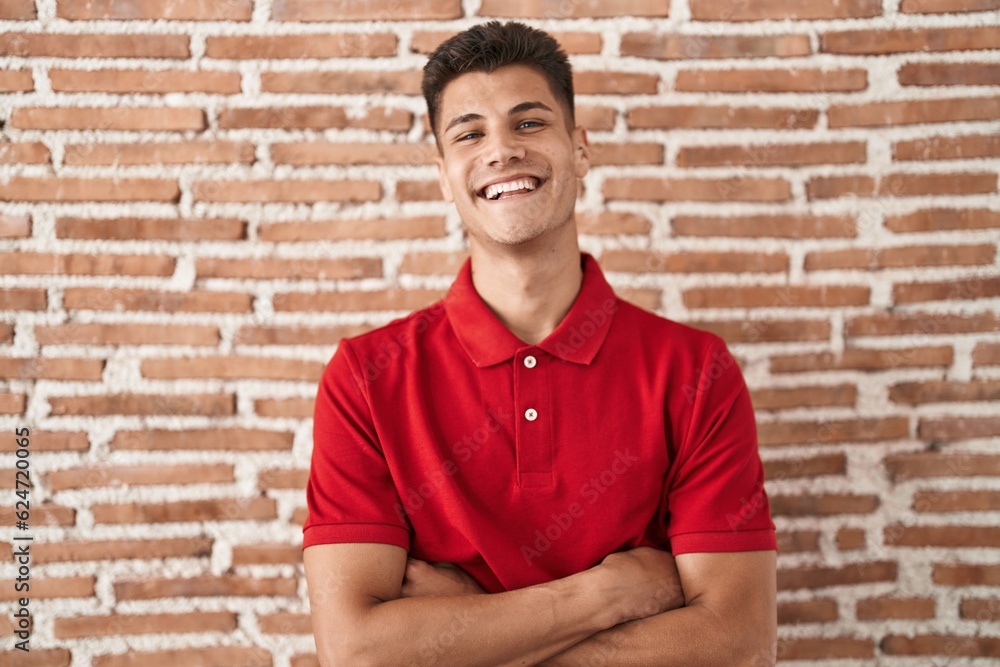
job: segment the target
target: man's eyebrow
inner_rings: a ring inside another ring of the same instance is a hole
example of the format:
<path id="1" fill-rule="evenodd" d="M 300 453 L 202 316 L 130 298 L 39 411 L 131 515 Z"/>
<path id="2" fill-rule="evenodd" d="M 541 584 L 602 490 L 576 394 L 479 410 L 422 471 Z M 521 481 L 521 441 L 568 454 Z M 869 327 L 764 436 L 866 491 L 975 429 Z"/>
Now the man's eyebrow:
<path id="1" fill-rule="evenodd" d="M 534 109 L 543 109 L 552 112 L 552 108 L 540 101 L 527 101 L 517 104 L 508 111 L 508 115 L 513 115 Z M 460 124 L 473 121 L 484 120 L 482 115 L 475 113 L 468 113 L 456 117 L 451 120 L 445 128 L 445 132 Z"/>
<path id="2" fill-rule="evenodd" d="M 451 120 L 445 129 L 446 132 L 455 126 L 464 123 L 477 120 L 485 120 L 482 115 L 474 113 L 467 114 L 464 114 L 456 117 Z"/>

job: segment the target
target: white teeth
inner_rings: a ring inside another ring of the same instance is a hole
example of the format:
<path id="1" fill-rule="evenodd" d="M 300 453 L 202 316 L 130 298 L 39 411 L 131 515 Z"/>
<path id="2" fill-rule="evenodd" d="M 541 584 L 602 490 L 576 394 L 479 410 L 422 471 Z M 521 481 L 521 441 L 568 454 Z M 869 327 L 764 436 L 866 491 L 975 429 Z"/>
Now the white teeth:
<path id="1" fill-rule="evenodd" d="M 521 179 L 517 180 L 491 185 L 486 188 L 483 195 L 488 199 L 497 199 L 503 193 L 521 189 L 534 190 L 535 186 L 533 179 Z"/>

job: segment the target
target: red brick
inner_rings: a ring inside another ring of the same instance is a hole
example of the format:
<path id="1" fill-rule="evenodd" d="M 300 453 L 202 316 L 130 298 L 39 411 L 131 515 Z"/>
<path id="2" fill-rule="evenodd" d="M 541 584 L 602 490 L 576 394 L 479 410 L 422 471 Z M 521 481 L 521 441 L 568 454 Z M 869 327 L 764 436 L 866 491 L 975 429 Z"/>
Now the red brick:
<path id="1" fill-rule="evenodd" d="M 593 94 L 657 94 L 660 79 L 657 74 L 617 71 L 575 71 L 573 75 L 574 92 L 578 95 Z"/>
<path id="2" fill-rule="evenodd" d="M 969 382 L 931 381 L 898 383 L 889 387 L 889 397 L 893 402 L 913 405 L 942 402 L 995 401 L 1000 400 L 1000 380 L 974 380 Z"/>
<path id="3" fill-rule="evenodd" d="M 980 622 L 1000 620 L 1000 599 L 995 599 L 970 598 L 961 600 L 960 609 L 960 615 L 962 618 L 973 619 Z"/>
<path id="4" fill-rule="evenodd" d="M 283 202 L 292 203 L 312 203 L 328 201 L 349 202 L 377 201 L 381 196 L 381 187 L 378 181 L 322 180 L 283 179 L 279 180 L 263 180 L 231 181 L 211 180 L 195 181 L 192 185 L 192 192 L 195 202 L 248 202 L 271 203 Z"/>
<path id="5" fill-rule="evenodd" d="M 860 18 L 871 18 L 881 15 L 882 4 L 877 0 L 817 0 L 807 3 L 789 3 L 778 0 L 758 0 L 752 3 L 733 3 L 726 0 L 692 0 L 690 9 L 693 20 L 716 21 L 749 21 L 794 19 L 803 20 Z"/>
<path id="6" fill-rule="evenodd" d="M 396 200 L 400 202 L 417 201 L 441 201 L 443 199 L 439 184 L 437 180 L 414 181 L 415 180 L 402 180 L 396 183 Z"/>
<path id="7" fill-rule="evenodd" d="M 161 394 L 109 394 L 78 396 L 52 396 L 47 399 L 52 408 L 51 416 L 144 415 L 183 415 L 219 416 L 235 414 L 235 397 L 231 394 L 188 394 L 175 395 Z"/>
<path id="8" fill-rule="evenodd" d="M 612 131 L 615 127 L 617 115 L 617 111 L 611 107 L 601 106 L 586 106 L 578 105 L 575 111 L 575 117 L 577 124 L 583 127 L 589 131 Z"/>
<path id="9" fill-rule="evenodd" d="M 950 548 L 971 547 L 1000 547 L 1000 527 L 990 526 L 932 526 L 926 525 L 920 526 L 897 524 L 888 525 L 884 529 L 883 542 L 889 546 L 920 547 L 946 547 Z"/>
<path id="10" fill-rule="evenodd" d="M 128 240 L 164 240 L 185 241 L 208 240 L 242 240 L 246 238 L 246 222 L 236 218 L 148 218 L 130 217 L 98 219 L 67 217 L 57 217 L 56 222 L 56 234 L 57 238 Z"/>
<path id="11" fill-rule="evenodd" d="M 271 597 L 275 596 L 292 597 L 296 596 L 296 580 L 292 578 L 249 577 L 229 575 L 222 576 L 201 576 L 177 579 L 167 578 L 155 578 L 127 581 L 118 581 L 113 584 L 115 596 L 119 601 L 128 600 L 143 600 L 176 597 L 261 596 Z"/>
<path id="12" fill-rule="evenodd" d="M 778 625 L 786 625 L 804 623 L 819 623 L 835 621 L 839 618 L 836 600 L 829 598 L 821 598 L 815 600 L 780 602 L 777 609 Z"/>
<path id="13" fill-rule="evenodd" d="M 632 212 L 602 210 L 598 211 L 577 213 L 576 222 L 579 233 L 591 235 L 640 234 L 647 234 L 652 226 L 648 218 L 640 214 Z"/>
<path id="14" fill-rule="evenodd" d="M 848 337 L 889 335 L 894 336 L 911 334 L 920 335 L 937 335 L 957 333 L 992 332 L 1000 330 L 1000 317 L 993 313 L 986 313 L 960 315 L 940 313 L 923 313 L 863 315 L 850 318 L 846 321 L 845 329 Z"/>
<path id="15" fill-rule="evenodd" d="M 446 234 L 445 219 L 441 216 L 419 216 L 370 219 L 351 219 L 327 221 L 295 221 L 262 223 L 257 234 L 262 241 L 285 242 L 332 241 L 355 239 L 395 240 L 413 238 L 441 237 Z"/>
<path id="16" fill-rule="evenodd" d="M 303 311 L 343 312 L 360 311 L 411 311 L 428 306 L 444 296 L 446 290 L 438 289 L 402 289 L 393 287 L 383 290 L 375 291 L 363 290 L 343 290 L 331 292 L 308 293 L 304 292 L 278 293 L 273 296 L 274 311 L 294 312 Z"/>
<path id="17" fill-rule="evenodd" d="M 601 54 L 603 43 L 602 37 L 599 33 L 586 31 L 569 31 L 547 30 L 556 40 L 568 55 L 587 54 Z M 412 35 L 410 47 L 412 52 L 428 55 L 447 39 L 455 35 L 459 31 L 451 30 L 443 30 L 433 31 L 415 30 Z"/>
<path id="18" fill-rule="evenodd" d="M 849 248 L 845 249 L 813 251 L 806 254 L 804 264 L 805 270 L 862 269 L 874 270 L 915 266 L 963 266 L 992 264 L 996 251 L 994 244 L 979 244 L 977 245 L 930 245 L 889 247 L 873 249 Z"/>
<path id="19" fill-rule="evenodd" d="M 831 104 L 828 110 L 828 123 L 830 128 L 853 127 L 874 127 L 946 122 L 995 120 L 1000 117 L 1000 97 L 980 97 L 976 98 L 964 98 L 913 100 L 856 104 Z"/>
<path id="20" fill-rule="evenodd" d="M 48 164 L 51 160 L 51 154 L 48 148 L 41 142 L 8 142 L 0 145 L 0 163 L 5 164 Z"/>
<path id="21" fill-rule="evenodd" d="M 156 34 L 84 33 L 0 33 L 0 56 L 75 58 L 154 58 L 185 59 L 190 57 L 189 36 L 184 34 Z"/>
<path id="22" fill-rule="evenodd" d="M 761 446 L 813 444 L 824 444 L 848 442 L 867 442 L 905 439 L 909 436 L 908 418 L 902 417 L 816 421 L 797 421 L 763 422 L 758 425 L 758 439 Z"/>
<path id="23" fill-rule="evenodd" d="M 924 367 L 949 367 L 952 363 L 954 350 L 949 346 L 930 346 L 926 347 L 909 347 L 898 349 L 877 349 L 847 348 L 840 353 L 828 352 L 771 356 L 770 371 L 776 373 L 841 370 L 859 370 L 868 372 L 901 368 Z"/>
<path id="24" fill-rule="evenodd" d="M 618 143 L 596 142 L 590 144 L 590 158 L 592 166 L 598 166 L 644 164 L 660 165 L 664 164 L 664 148 L 662 144 L 649 142 L 632 142 Z"/>
<path id="25" fill-rule="evenodd" d="M 391 0 L 368 0 L 360 3 L 353 0 L 330 0 L 322 2 L 316 2 L 312 0 L 273 0 L 271 20 L 278 21 L 312 22 L 317 21 L 387 21 L 435 19 L 456 19 L 462 17 L 463 13 L 460 0 L 414 0 L 402 3 Z"/>
<path id="26" fill-rule="evenodd" d="M 315 72 L 286 72 L 282 71 L 261 73 L 261 91 L 267 93 L 302 94 L 384 94 L 421 95 L 421 70 L 324 70 Z"/>
<path id="27" fill-rule="evenodd" d="M 175 258 L 152 255 L 81 254 L 61 254 L 16 252 L 14 253 L 0 253 L 0 262 L 4 267 L 5 273 L 12 275 L 92 275 L 113 276 L 120 275 L 143 276 L 169 276 L 173 274 L 175 266 Z"/>
<path id="28" fill-rule="evenodd" d="M 105 363 L 104 359 L 80 358 L 0 357 L 0 378 L 27 380 L 37 380 L 41 379 L 62 380 L 95 381 L 101 380 Z"/>
<path id="29" fill-rule="evenodd" d="M 232 566 L 249 565 L 272 565 L 291 564 L 296 565 L 302 562 L 302 550 L 300 546 L 284 544 L 258 544 L 254 545 L 233 545 L 232 550 Z"/>
<path id="30" fill-rule="evenodd" d="M 32 230 L 31 216 L 27 215 L 0 214 L 0 239 L 11 238 L 25 238 L 31 236 Z"/>
<path id="31" fill-rule="evenodd" d="M 372 107 L 367 109 L 358 117 L 349 117 L 345 108 L 332 106 L 305 105 L 307 106 L 227 108 L 219 110 L 218 125 L 220 129 L 267 128 L 276 129 L 343 129 L 349 127 L 364 129 L 407 130 L 412 126 L 413 113 L 403 109 L 392 109 L 384 107 Z"/>
<path id="32" fill-rule="evenodd" d="M 867 543 L 867 537 L 866 533 L 863 529 L 851 528 L 841 528 L 836 531 L 835 542 L 839 551 L 847 551 L 860 550 L 865 548 Z"/>
<path id="33" fill-rule="evenodd" d="M 765 479 L 769 482 L 779 481 L 779 480 L 830 475 L 842 476 L 846 474 L 846 456 L 842 453 L 813 456 L 809 458 L 781 459 L 769 459 L 764 461 Z"/>
<path id="34" fill-rule="evenodd" d="M 428 251 L 426 252 L 410 252 L 404 256 L 399 269 L 400 273 L 405 274 L 430 275 L 443 275 L 454 276 L 468 257 L 468 253 L 464 251 L 444 252 Z"/>
<path id="35" fill-rule="evenodd" d="M 128 324 L 88 323 L 71 322 L 67 324 L 53 325 L 35 325 L 35 337 L 40 345 L 71 345 L 75 344 L 94 345 L 163 345 L 214 346 L 219 343 L 220 337 L 218 327 L 209 325 Z"/>
<path id="36" fill-rule="evenodd" d="M 275 164 L 312 165 L 351 165 L 366 164 L 389 165 L 408 165 L 413 166 L 431 164 L 437 149 L 432 144 L 367 142 L 355 142 L 351 143 L 310 141 L 312 142 L 298 142 L 276 143 L 271 145 L 271 157 Z"/>
<path id="37" fill-rule="evenodd" d="M 754 389 L 751 393 L 754 407 L 758 410 L 776 410 L 809 407 L 842 406 L 854 406 L 857 396 L 857 388 L 852 384 L 841 384 L 839 385 L 821 385 Z"/>
<path id="38" fill-rule="evenodd" d="M 149 70 L 107 69 L 93 70 L 71 69 L 53 69 L 49 71 L 51 87 L 55 92 L 91 92 L 156 94 L 171 93 L 237 94 L 241 92 L 241 76 L 239 72 L 229 71 Z"/>
<path id="39" fill-rule="evenodd" d="M 817 286 L 736 286 L 691 288 L 683 291 L 683 302 L 687 308 L 776 308 L 799 307 L 830 307 L 868 305 L 869 301 L 870 288 L 862 286 L 839 285 Z"/>
<path id="40" fill-rule="evenodd" d="M 1000 365 L 1000 343 L 980 342 L 974 347 L 972 358 L 974 367 Z"/>
<path id="41" fill-rule="evenodd" d="M 193 141 L 189 142 L 90 144 L 68 144 L 64 156 L 64 165 L 134 165 L 155 164 L 160 165 L 227 164 L 233 163 L 252 164 L 255 160 L 254 146 L 247 142 L 230 142 Z"/>
<path id="42" fill-rule="evenodd" d="M 281 469 L 262 470 L 258 476 L 258 487 L 262 489 L 305 489 L 309 474 L 309 470 L 305 469 Z"/>
<path id="43" fill-rule="evenodd" d="M 668 3 L 652 2 L 645 0 L 621 0 L 611 4 L 594 0 L 576 0 L 570 3 L 555 3 L 545 0 L 483 0 L 478 16 L 489 17 L 564 19 L 577 18 L 616 18 L 625 16 L 668 17 Z"/>
<path id="44" fill-rule="evenodd" d="M 991 278 L 970 277 L 956 280 L 922 283 L 894 284 L 892 294 L 894 303 L 909 303 L 948 300 L 964 300 L 996 297 L 1000 295 L 1000 278 Z"/>
<path id="45" fill-rule="evenodd" d="M 820 35 L 820 52 L 862 55 L 869 54 L 882 54 L 906 52 L 931 52 L 994 49 L 1000 47 L 1000 29 L 994 26 L 976 27 L 907 28 L 891 29 L 864 29 L 829 32 Z"/>
<path id="46" fill-rule="evenodd" d="M 794 496 L 770 495 L 770 506 L 772 515 L 777 516 L 799 517 L 806 516 L 828 516 L 845 514 L 872 514 L 879 506 L 879 497 L 874 495 L 828 494 L 820 495 L 798 495 Z"/>
<path id="47" fill-rule="evenodd" d="M 30 652 L 26 653 L 18 649 L 0 652 L 0 664 L 4 667 L 70 667 L 72 659 L 70 650 L 61 648 L 55 649 L 47 649 L 31 648 Z M 0 14 L 4 10 L 0 8 Z"/>
<path id="48" fill-rule="evenodd" d="M 61 598 L 91 598 L 95 596 L 95 576 L 56 577 L 36 578 L 37 575 L 31 577 L 30 586 L 31 600 Z M 5 601 L 16 600 L 24 594 L 15 591 L 14 586 L 5 586 L 0 589 L 0 600 Z"/>
<path id="49" fill-rule="evenodd" d="M 311 345 L 334 346 L 344 337 L 359 335 L 373 329 L 375 324 L 347 324 L 324 327 L 284 326 L 244 326 L 235 333 L 233 339 L 234 345 L 264 345 L 268 346 L 281 345 L 288 346 Z M 406 265 L 407 254 L 404 258 L 403 265 Z M 401 268 L 402 273 L 409 272 Z"/>
<path id="50" fill-rule="evenodd" d="M 743 107 L 724 105 L 674 105 L 670 106 L 652 106 L 631 108 L 627 114 L 627 124 L 630 129 L 665 129 L 682 128 L 705 129 L 728 128 L 782 129 L 806 129 L 815 127 L 818 119 L 818 111 L 814 109 L 799 109 L 787 107 Z"/>
<path id="51" fill-rule="evenodd" d="M 250 21 L 253 6 L 252 0 L 228 0 L 223 3 L 206 3 L 202 0 L 94 0 L 84 3 L 80 3 L 73 0 L 57 0 L 56 13 L 57 17 L 69 20 L 98 20 L 102 19 L 123 20 L 174 20 L 197 21 Z"/>
<path id="52" fill-rule="evenodd" d="M 150 465 L 105 465 L 97 467 L 75 468 L 52 471 L 45 475 L 51 491 L 97 487 L 202 484 L 235 482 L 233 464 L 192 464 L 166 465 L 157 463 Z"/>
<path id="53" fill-rule="evenodd" d="M 170 633 L 233 632 L 237 627 L 237 613 L 224 611 L 210 612 L 189 611 L 185 613 L 135 614 L 107 614 L 57 618 L 54 622 L 54 634 L 57 638 L 66 639 L 106 636 Z"/>
<path id="54" fill-rule="evenodd" d="M 856 604 L 856 615 L 859 620 L 914 619 L 935 619 L 935 599 L 930 597 L 915 597 L 907 598 L 887 597 L 860 599 Z"/>
<path id="55" fill-rule="evenodd" d="M 25 107 L 14 109 L 10 117 L 10 127 L 21 129 L 53 130 L 86 129 L 103 130 L 198 131 L 206 129 L 205 113 L 202 109 L 187 107 L 64 107 Z"/>
<path id="56" fill-rule="evenodd" d="M 0 414 L 16 415 L 20 415 L 24 413 L 26 405 L 26 396 L 21 393 L 0 393 Z"/>
<path id="57" fill-rule="evenodd" d="M 682 70 L 677 73 L 674 90 L 680 91 L 741 93 L 748 92 L 780 93 L 791 92 L 849 92 L 867 89 L 867 71 L 863 69 L 826 70 L 813 68 L 774 69 L 770 68 L 746 69 L 719 70 Z"/>
<path id="58" fill-rule="evenodd" d="M 939 563 L 933 566 L 932 580 L 934 584 L 950 586 L 1000 586 L 1000 565 L 949 564 Z"/>
<path id="59" fill-rule="evenodd" d="M 782 638 L 777 641 L 777 656 L 779 661 L 806 660 L 869 659 L 874 657 L 875 647 L 873 640 L 841 636 Z"/>
<path id="60" fill-rule="evenodd" d="M 78 431 L 60 431 L 45 430 L 31 433 L 31 451 L 36 452 L 63 451 L 86 452 L 89 448 L 89 443 L 87 433 Z M 13 452 L 16 448 L 15 442 L 13 438 L 0 440 L 0 452 Z"/>
<path id="61" fill-rule="evenodd" d="M 38 311 L 45 310 L 47 306 L 47 295 L 45 289 L 31 288 L 8 288 L 4 289 L 0 289 L 0 310 L 27 310 Z"/>
<path id="62" fill-rule="evenodd" d="M 912 478 L 1000 476 L 1000 456 L 984 454 L 967 453 L 917 452 L 918 453 L 895 454 L 886 457 L 884 462 L 890 478 L 894 482 L 904 482 Z"/>
<path id="63" fill-rule="evenodd" d="M 300 507 L 294 510 L 290 522 L 291 524 L 299 527 L 303 526 L 308 513 L 307 508 L 303 507 Z"/>
<path id="64" fill-rule="evenodd" d="M 839 176 L 812 176 L 806 182 L 806 192 L 808 200 L 827 199 L 836 198 L 850 195 L 862 197 L 868 197 L 875 194 L 875 180 L 872 176 L 858 175 L 841 175 Z"/>
<path id="65" fill-rule="evenodd" d="M 146 429 L 134 431 L 122 430 L 117 431 L 109 446 L 112 451 L 121 450 L 150 451 L 199 450 L 222 451 L 230 450 L 243 451 L 286 451 L 292 449 L 294 433 L 289 432 L 247 429 L 223 428 L 189 429 L 182 430 Z"/>
<path id="66" fill-rule="evenodd" d="M 788 553 L 819 552 L 819 531 L 813 530 L 795 530 L 793 531 L 778 531 L 777 536 L 778 552 L 783 554 Z"/>
<path id="67" fill-rule="evenodd" d="M 886 174 L 879 181 L 876 194 L 887 196 L 920 196 L 953 194 L 955 195 L 992 193 L 997 191 L 997 177 L 996 173 L 978 172 L 980 173 Z"/>
<path id="68" fill-rule="evenodd" d="M 0 20 L 35 20 L 37 17 L 37 12 L 35 4 L 35 0 L 8 0 L 0 6 Z"/>
<path id="69" fill-rule="evenodd" d="M 4 93 L 23 92 L 30 92 L 35 90 L 32 70 L 24 69 L 19 70 L 8 70 L 0 72 L 0 92 Z M 0 12 L 4 11 L 0 8 Z"/>
<path id="70" fill-rule="evenodd" d="M 705 252 L 690 251 L 675 253 L 642 250 L 614 249 L 603 252 L 601 256 L 601 265 L 604 270 L 636 273 L 664 272 L 669 273 L 707 273 L 784 272 L 788 270 L 788 256 L 783 253 Z"/>
<path id="71" fill-rule="evenodd" d="M 764 35 L 717 35 L 669 34 L 642 32 L 625 33 L 621 39 L 621 55 L 664 60 L 719 59 L 761 57 L 791 57 L 810 55 L 811 49 L 808 36 L 804 34 Z"/>
<path id="72" fill-rule="evenodd" d="M 913 507 L 918 512 L 970 512 L 995 511 L 1000 505 L 1000 491 L 944 491 L 918 490 L 914 495 Z"/>
<path id="73" fill-rule="evenodd" d="M 897 580 L 898 569 L 896 561 L 880 561 L 878 562 L 860 562 L 837 567 L 808 565 L 791 568 L 781 568 L 778 572 L 778 590 L 813 589 L 835 586 L 867 584 L 881 582 L 892 582 Z"/>
<path id="74" fill-rule="evenodd" d="M 952 441 L 979 438 L 986 438 L 1000 435 L 1000 417 L 946 417 L 942 418 L 921 419 L 918 429 L 918 435 L 921 439 L 930 440 Z"/>
<path id="75" fill-rule="evenodd" d="M 137 289 L 105 289 L 83 287 L 65 289 L 64 304 L 66 308 L 80 310 L 150 311 L 171 313 L 178 312 L 250 312 L 252 298 L 249 294 L 234 292 L 208 291 L 165 292 Z"/>
<path id="76" fill-rule="evenodd" d="M 95 503 L 92 508 L 95 523 L 108 523 L 119 524 L 224 521 L 249 521 L 272 520 L 277 518 L 276 501 L 271 498 L 242 498 L 234 499 L 227 498 L 155 503 L 110 504 L 104 503 Z"/>
<path id="77" fill-rule="evenodd" d="M 206 57 L 216 59 L 242 60 L 307 59 L 319 59 L 353 57 L 382 57 L 396 55 L 398 37 L 390 32 L 375 33 L 298 34 L 292 35 L 240 35 L 210 36 L 206 38 Z"/>
<path id="78" fill-rule="evenodd" d="M 996 0 L 902 0 L 900 4 L 900 11 L 904 13 L 954 13 L 987 11 L 1000 9 L 1000 2 Z"/>
<path id="79" fill-rule="evenodd" d="M 177 182 L 171 179 L 141 178 L 85 178 L 67 177 L 63 178 L 27 177 L 13 177 L 5 184 L 0 184 L 0 201 L 59 202 L 118 202 L 143 201 L 178 202 L 180 198 L 180 190 Z"/>
<path id="80" fill-rule="evenodd" d="M 271 652 L 258 646 L 251 647 L 219 646 L 215 647 L 171 649 L 143 652 L 133 652 L 121 654 L 100 654 L 93 657 L 93 667 L 157 667 L 171 665 L 183 665 L 191 667 L 271 667 L 273 664 Z"/>
<path id="81" fill-rule="evenodd" d="M 761 178 L 739 177 L 714 179 L 621 177 L 605 179 L 601 193 L 606 200 L 652 201 L 703 201 L 722 202 L 735 201 L 758 202 L 788 201 L 791 197 L 790 184 L 784 178 Z"/>
<path id="82" fill-rule="evenodd" d="M 949 230 L 979 229 L 1000 227 L 1000 212 L 983 209 L 948 209 L 937 208 L 918 210 L 908 214 L 896 215 L 887 215 L 884 226 L 891 231 L 899 233 L 920 232 L 933 232 Z"/>
<path id="83" fill-rule="evenodd" d="M 325 364 L 319 361 L 251 356 L 199 356 L 183 358 L 146 358 L 141 360 L 140 373 L 144 378 L 161 379 L 194 378 L 241 379 L 258 379 L 284 381 L 319 382 Z"/>
<path id="84" fill-rule="evenodd" d="M 853 142 L 838 142 L 791 144 L 726 145 L 716 146 L 682 146 L 677 153 L 677 165 L 684 167 L 703 167 L 741 165 L 760 167 L 773 166 L 794 166 L 803 165 L 865 163 L 868 144 L 862 140 Z"/>
<path id="85" fill-rule="evenodd" d="M 993 86 L 1000 85 L 1000 65 L 985 63 L 921 63 L 905 63 L 898 71 L 898 79 L 900 84 L 906 86 L 929 86 L 974 85 Z"/>
<path id="86" fill-rule="evenodd" d="M 714 333 L 731 343 L 756 343 L 828 340 L 830 335 L 830 325 L 828 321 L 814 320 L 784 320 L 768 318 L 755 320 L 746 319 L 717 321 L 709 320 L 696 320 L 687 322 L 692 326 Z"/>
<path id="87" fill-rule="evenodd" d="M 990 135 L 964 135 L 955 137 L 938 136 L 894 142 L 892 146 L 893 161 L 913 160 L 939 160 L 964 159 L 990 157 L 1000 157 L 1000 136 Z"/>
<path id="88" fill-rule="evenodd" d="M 884 654 L 915 656 L 941 655 L 951 658 L 967 656 L 990 658 L 1000 655 L 1000 636 L 965 636 L 934 634 L 926 634 L 917 636 L 889 635 L 882 638 L 879 647 Z"/>
<path id="89" fill-rule="evenodd" d="M 279 612 L 259 616 L 259 623 L 262 633 L 269 634 L 305 634 L 312 635 L 311 616 L 306 613 Z"/>
<path id="90" fill-rule="evenodd" d="M 845 216 L 817 215 L 774 214 L 766 215 L 723 217 L 684 215 L 676 215 L 671 221 L 673 234 L 681 236 L 716 237 L 763 237 L 788 238 L 854 237 L 857 233 L 855 219 Z"/>
<path id="91" fill-rule="evenodd" d="M 9 324 L 0 324 L 0 344 L 9 344 L 13 342 L 14 336 L 14 329 L 13 325 Z"/>
<path id="92" fill-rule="evenodd" d="M 59 542 L 35 544 L 31 549 L 32 557 L 35 563 L 100 561 L 111 561 L 123 559 L 202 558 L 211 556 L 213 539 L 206 537 L 176 538 L 96 541 L 92 540 L 64 540 Z"/>
<path id="93" fill-rule="evenodd" d="M 198 278 L 229 278 L 249 280 L 346 280 L 382 277 L 382 259 L 375 257 L 345 257 L 341 258 L 309 257 L 282 259 L 270 257 L 223 258 L 201 257 L 195 261 L 195 271 Z"/>
<path id="94" fill-rule="evenodd" d="M 262 417 L 293 418 L 305 419 L 313 417 L 314 399 L 310 398 L 289 398 L 285 399 L 259 399 L 254 401 L 254 413 Z"/>

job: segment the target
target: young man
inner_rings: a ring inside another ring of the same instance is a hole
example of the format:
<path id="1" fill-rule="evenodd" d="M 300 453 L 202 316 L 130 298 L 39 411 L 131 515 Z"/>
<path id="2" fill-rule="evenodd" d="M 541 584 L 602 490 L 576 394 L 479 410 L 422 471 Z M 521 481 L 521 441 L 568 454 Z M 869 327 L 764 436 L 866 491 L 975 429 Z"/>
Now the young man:
<path id="1" fill-rule="evenodd" d="M 571 71 L 565 55 L 550 36 L 521 24 L 492 22 L 469 29 L 440 45 L 424 69 L 424 91 L 439 152 L 437 163 L 444 197 L 455 204 L 467 231 L 471 255 L 442 301 L 362 335 L 341 340 L 318 388 L 303 556 L 318 654 L 322 665 L 771 665 L 775 650 L 775 541 L 757 448 L 752 407 L 738 367 L 719 338 L 667 320 L 615 297 L 593 256 L 580 252 L 573 213 L 579 181 L 590 168 L 586 132 L 574 122 Z"/>

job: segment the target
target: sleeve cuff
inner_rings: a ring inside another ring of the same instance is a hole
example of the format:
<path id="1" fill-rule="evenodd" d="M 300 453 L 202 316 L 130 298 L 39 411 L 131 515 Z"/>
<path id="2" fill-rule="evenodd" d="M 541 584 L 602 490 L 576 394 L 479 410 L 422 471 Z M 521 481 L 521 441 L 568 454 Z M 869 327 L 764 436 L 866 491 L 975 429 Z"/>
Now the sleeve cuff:
<path id="1" fill-rule="evenodd" d="M 745 531 L 728 531 L 680 534 L 670 537 L 671 553 L 676 556 L 680 554 L 702 552 L 733 552 L 744 551 L 777 550 L 775 531 L 769 528 L 764 529 Z"/>
<path id="2" fill-rule="evenodd" d="M 381 543 L 395 545 L 409 551 L 410 534 L 408 530 L 399 526 L 387 524 L 319 524 L 306 527 L 303 532 L 303 548 L 319 544 L 356 542 L 361 543 Z"/>

